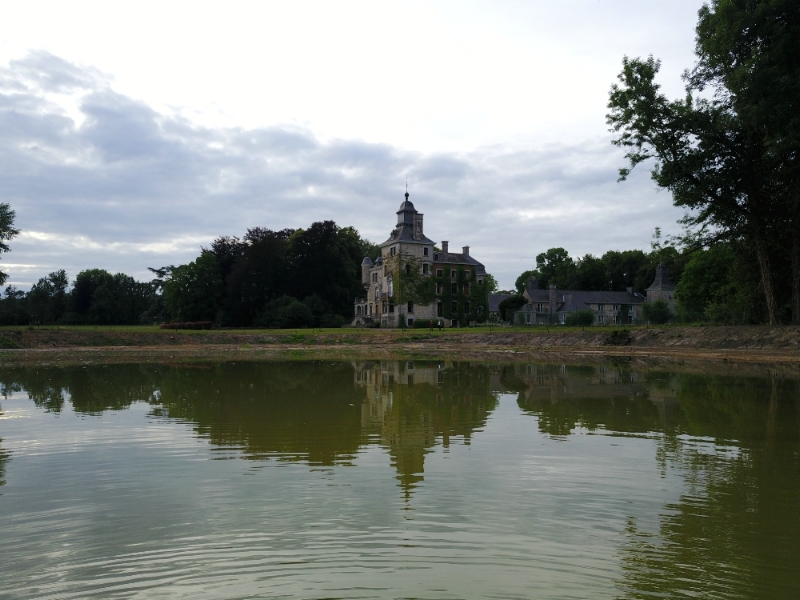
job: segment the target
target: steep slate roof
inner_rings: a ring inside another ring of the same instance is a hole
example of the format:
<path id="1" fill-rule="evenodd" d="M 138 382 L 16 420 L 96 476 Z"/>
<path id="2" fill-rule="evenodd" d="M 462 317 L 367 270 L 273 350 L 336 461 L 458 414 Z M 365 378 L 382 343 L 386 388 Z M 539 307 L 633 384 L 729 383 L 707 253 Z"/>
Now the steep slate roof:
<path id="1" fill-rule="evenodd" d="M 398 220 L 396 227 L 390 234 L 389 238 L 379 246 L 382 247 L 400 241 L 408 243 L 428 244 L 433 245 L 435 242 L 423 235 L 419 238 L 414 238 L 414 226 L 415 216 L 420 213 L 417 212 L 412 202 L 408 200 L 409 195 L 407 191 L 405 197 L 405 201 L 401 203 L 400 208 L 397 212 Z"/>
<path id="2" fill-rule="evenodd" d="M 579 310 L 585 310 L 589 304 L 642 304 L 645 299 L 639 294 L 631 294 L 626 291 L 592 291 L 570 290 L 556 290 L 556 300 L 557 312 L 575 312 Z M 550 290 L 533 289 L 527 288 L 526 292 L 531 301 L 525 307 L 538 303 L 549 304 Z"/>
<path id="3" fill-rule="evenodd" d="M 660 264 L 656 268 L 656 274 L 653 283 L 645 291 L 674 291 L 676 288 L 669 278 L 669 273 L 667 268 Z"/>
<path id="4" fill-rule="evenodd" d="M 499 304 L 504 300 L 515 296 L 512 294 L 489 294 L 488 300 L 489 308 L 489 312 L 499 312 Z"/>
<path id="5" fill-rule="evenodd" d="M 485 266 L 468 254 L 458 253 L 452 253 L 434 252 L 434 263 L 463 264 L 477 266 L 477 274 L 485 274 Z"/>

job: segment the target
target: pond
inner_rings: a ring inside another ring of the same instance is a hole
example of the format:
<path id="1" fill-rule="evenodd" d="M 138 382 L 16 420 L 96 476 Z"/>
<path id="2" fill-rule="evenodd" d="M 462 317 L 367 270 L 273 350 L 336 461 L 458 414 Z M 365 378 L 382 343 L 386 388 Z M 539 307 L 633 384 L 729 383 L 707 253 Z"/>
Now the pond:
<path id="1" fill-rule="evenodd" d="M 545 598 L 800 598 L 800 383 L 793 379 L 632 370 L 620 365 L 489 364 L 447 361 L 299 361 L 0 368 L 0 595 L 4 598 Z"/>

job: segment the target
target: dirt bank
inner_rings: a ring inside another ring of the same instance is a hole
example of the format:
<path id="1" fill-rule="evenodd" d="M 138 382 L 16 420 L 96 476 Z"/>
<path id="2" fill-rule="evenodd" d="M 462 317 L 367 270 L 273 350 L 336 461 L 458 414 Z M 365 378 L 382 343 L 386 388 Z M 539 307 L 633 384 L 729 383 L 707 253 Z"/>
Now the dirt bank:
<path id="1" fill-rule="evenodd" d="M 365 345 L 370 346 L 421 344 L 432 346 L 454 346 L 538 350 L 554 348 L 607 348 L 611 347 L 668 349 L 741 350 L 800 353 L 800 327 L 787 327 L 750 326 L 746 327 L 677 327 L 641 329 L 591 328 L 585 331 L 536 328 L 529 331 L 509 331 L 499 328 L 492 332 L 471 333 L 469 329 L 429 333 L 424 330 L 344 330 L 334 333 L 285 333 L 264 331 L 247 333 L 235 331 L 170 332 L 166 331 L 144 332 L 108 329 L 88 330 L 47 328 L 6 330 L 0 331 L 0 348 L 9 349 L 102 347 L 143 347 L 199 345 L 220 346 L 230 345 L 339 346 Z"/>
<path id="2" fill-rule="evenodd" d="M 796 377 L 800 372 L 800 327 L 671 327 L 659 329 L 593 329 L 586 331 L 497 331 L 489 333 L 406 331 L 344 331 L 333 333 L 289 333 L 216 331 L 192 333 L 26 329 L 0 332 L 0 364 L 82 364 L 116 362 L 159 362 L 223 360 L 328 359 L 424 359 L 443 358 L 497 362 L 624 362 L 635 368 L 679 368 L 735 373 L 768 371 Z"/>

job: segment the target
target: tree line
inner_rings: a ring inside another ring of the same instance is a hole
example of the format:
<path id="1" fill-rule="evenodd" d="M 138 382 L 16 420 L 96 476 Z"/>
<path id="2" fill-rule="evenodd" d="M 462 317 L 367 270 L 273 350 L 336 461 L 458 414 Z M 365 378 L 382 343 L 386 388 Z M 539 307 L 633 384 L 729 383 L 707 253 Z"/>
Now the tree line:
<path id="1" fill-rule="evenodd" d="M 506 315 L 524 304 L 523 293 L 532 277 L 536 278 L 538 289 L 547 289 L 552 283 L 562 290 L 623 291 L 629 288 L 643 296 L 654 279 L 656 267 L 661 265 L 667 268 L 672 283 L 676 285 L 677 308 L 674 313 L 661 313 L 657 320 L 725 324 L 755 324 L 769 322 L 769 311 L 764 295 L 756 249 L 744 239 L 720 241 L 704 249 L 683 238 L 663 240 L 657 227 L 649 252 L 640 250 L 609 251 L 598 257 L 590 254 L 573 259 L 565 248 L 551 248 L 537 255 L 535 268 L 524 272 L 516 279 L 515 289 L 504 292 L 514 295 L 499 305 Z M 788 321 L 791 317 L 791 260 L 779 254 L 772 267 L 777 275 L 774 289 L 779 314 Z"/>
<path id="2" fill-rule="evenodd" d="M 616 136 L 613 143 L 626 151 L 627 166 L 619 171 L 623 181 L 635 166 L 649 163 L 655 184 L 670 191 L 675 205 L 686 208 L 687 243 L 710 253 L 705 260 L 721 266 L 726 256 L 742 267 L 739 252 L 746 252 L 748 267 L 756 268 L 768 323 L 800 322 L 800 109 L 800 51 L 800 4 L 795 0 L 714 0 L 701 8 L 696 33 L 696 64 L 684 74 L 686 96 L 673 100 L 664 96 L 655 80 L 661 63 L 651 56 L 646 59 L 624 57 L 622 70 L 609 95 L 607 122 Z M 750 270 L 738 273 L 749 278 Z"/>
<path id="3" fill-rule="evenodd" d="M 306 229 L 274 231 L 259 227 L 249 229 L 243 237 L 220 236 L 188 264 L 149 269 L 155 275 L 151 281 L 142 282 L 122 273 L 113 274 L 99 268 L 81 271 L 71 283 L 65 270 L 58 270 L 42 278 L 27 292 L 8 286 L 0 300 L 0 325 L 53 324 L 146 324 L 175 321 L 211 321 L 220 326 L 302 327 L 309 326 L 339 327 L 352 319 L 353 299 L 364 294 L 359 267 L 365 255 L 377 258 L 379 249 L 351 227 L 339 227 L 332 221 L 315 222 Z M 13 211 L 0 204 L 0 213 L 11 215 L 7 226 L 13 230 Z M 0 273 L 0 284 L 8 277 Z M 5 240 L 0 236 L 0 251 Z"/>

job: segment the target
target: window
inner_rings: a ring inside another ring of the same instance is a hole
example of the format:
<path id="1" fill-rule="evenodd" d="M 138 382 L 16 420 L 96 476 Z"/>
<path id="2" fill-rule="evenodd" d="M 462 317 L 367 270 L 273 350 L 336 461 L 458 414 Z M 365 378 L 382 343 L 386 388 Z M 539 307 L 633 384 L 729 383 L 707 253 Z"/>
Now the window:
<path id="1" fill-rule="evenodd" d="M 423 256 L 429 256 L 429 249 L 428 247 L 424 247 L 423 250 Z"/>
<path id="2" fill-rule="evenodd" d="M 536 311 L 539 312 L 544 312 L 544 304 L 542 303 L 537 303 L 535 306 Z"/>
<path id="3" fill-rule="evenodd" d="M 457 301 L 453 301 L 451 304 L 451 309 L 454 314 L 457 314 L 458 312 L 458 303 Z"/>
<path id="4" fill-rule="evenodd" d="M 599 312 L 603 312 L 605 309 L 605 305 L 603 304 L 598 304 L 598 310 Z"/>
<path id="5" fill-rule="evenodd" d="M 464 283 L 463 292 L 465 295 L 469 295 L 470 293 L 470 288 L 469 284 L 465 284 Z"/>
<path id="6" fill-rule="evenodd" d="M 464 310 L 465 312 L 469 312 L 470 310 L 470 303 L 469 301 L 465 301 L 464 304 Z"/>
<path id="7" fill-rule="evenodd" d="M 413 313 L 414 311 L 414 305 L 413 301 L 409 301 L 407 304 L 407 312 L 409 313 Z"/>
<path id="8" fill-rule="evenodd" d="M 356 313 L 357 315 L 361 315 L 362 313 L 362 308 L 360 305 L 356 307 Z"/>
<path id="9" fill-rule="evenodd" d="M 439 259 L 439 255 L 440 254 L 436 253 L 434 255 L 434 260 L 438 261 Z"/>
<path id="10" fill-rule="evenodd" d="M 438 282 L 436 284 L 436 293 L 437 295 L 441 295 L 443 292 L 443 284 Z"/>
<path id="11" fill-rule="evenodd" d="M 390 313 L 394 313 L 394 306 L 393 302 L 390 301 L 388 307 L 388 312 Z"/>
<path id="12" fill-rule="evenodd" d="M 388 278 L 387 282 L 388 294 L 389 296 L 393 296 L 393 279 L 391 275 Z"/>
<path id="13" fill-rule="evenodd" d="M 613 311 L 619 311 L 620 307 L 620 305 L 618 304 L 614 304 L 613 307 Z"/>
<path id="14" fill-rule="evenodd" d="M 380 292 L 378 287 L 376 287 L 374 291 L 374 299 L 377 300 L 379 299 L 379 294 Z"/>
<path id="15" fill-rule="evenodd" d="M 457 278 L 457 270 L 453 269 L 452 271 L 451 269 L 451 278 L 452 280 L 456 280 Z"/>
<path id="16" fill-rule="evenodd" d="M 409 327 L 413 327 L 415 319 L 413 318 L 409 318 L 407 322 Z"/>
<path id="17" fill-rule="evenodd" d="M 440 300 L 437 303 L 437 315 L 438 317 L 442 317 L 443 315 L 443 305 Z"/>
<path id="18" fill-rule="evenodd" d="M 526 324 L 530 325 L 531 323 L 531 315 L 530 313 L 526 313 Z"/>
<path id="19" fill-rule="evenodd" d="M 373 312 L 373 304 L 369 304 L 369 316 L 372 316 Z"/>
<path id="20" fill-rule="evenodd" d="M 478 315 L 483 314 L 484 310 L 484 307 L 481 305 L 479 305 L 477 311 Z"/>
<path id="21" fill-rule="evenodd" d="M 564 323 L 565 325 L 566 318 L 566 314 L 562 313 L 560 313 L 559 316 L 559 323 L 563 325 Z"/>
<path id="22" fill-rule="evenodd" d="M 422 273 L 426 275 L 429 274 L 429 265 L 426 263 L 422 265 Z"/>
<path id="23" fill-rule="evenodd" d="M 439 278 L 443 277 L 443 270 L 441 269 L 437 269 L 436 272 L 436 277 L 440 277 Z"/>
<path id="24" fill-rule="evenodd" d="M 614 323 L 615 325 L 619 325 L 620 323 L 620 319 L 619 315 L 615 315 L 614 318 Z"/>
<path id="25" fill-rule="evenodd" d="M 604 324 L 605 322 L 605 316 L 601 314 L 602 315 L 598 315 L 598 323 L 600 324 Z"/>
<path id="26" fill-rule="evenodd" d="M 478 279 L 478 285 L 481 286 L 483 285 L 483 279 Z"/>
<path id="27" fill-rule="evenodd" d="M 458 284 L 456 283 L 452 283 L 451 286 L 451 293 L 453 294 L 457 294 L 458 292 Z"/>
<path id="28" fill-rule="evenodd" d="M 388 303 L 384 301 L 382 304 L 382 309 L 384 314 L 388 312 Z"/>
<path id="29" fill-rule="evenodd" d="M 390 250 L 390 256 L 395 256 L 396 254 L 396 247 L 391 247 Z"/>

